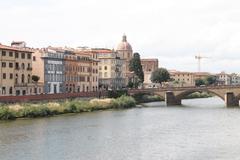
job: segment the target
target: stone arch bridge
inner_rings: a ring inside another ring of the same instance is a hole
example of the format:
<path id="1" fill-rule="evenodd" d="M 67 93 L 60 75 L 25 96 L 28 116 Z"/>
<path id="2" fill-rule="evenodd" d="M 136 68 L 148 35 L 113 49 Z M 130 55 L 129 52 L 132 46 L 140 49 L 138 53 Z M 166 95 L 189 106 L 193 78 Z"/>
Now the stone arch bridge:
<path id="1" fill-rule="evenodd" d="M 191 94 L 195 92 L 206 92 L 211 93 L 219 97 L 224 101 L 226 106 L 229 107 L 239 106 L 240 94 L 240 85 L 228 86 L 230 85 L 223 85 L 219 86 L 212 86 L 192 87 L 173 87 L 154 89 L 143 89 L 133 90 L 129 90 L 129 94 L 144 93 L 148 93 L 156 95 L 160 95 L 159 96 L 164 98 L 166 103 L 166 105 L 181 105 L 181 100 L 185 98 L 186 96 Z"/>

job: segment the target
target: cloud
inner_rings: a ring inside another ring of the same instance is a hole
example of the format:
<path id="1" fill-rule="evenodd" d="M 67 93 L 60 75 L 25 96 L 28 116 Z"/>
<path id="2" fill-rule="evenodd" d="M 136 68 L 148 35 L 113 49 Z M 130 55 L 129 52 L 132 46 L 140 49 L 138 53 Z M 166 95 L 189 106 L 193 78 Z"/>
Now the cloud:
<path id="1" fill-rule="evenodd" d="M 211 64 L 209 60 L 204 60 L 202 70 L 214 72 L 225 70 L 231 72 L 239 72 L 238 65 L 238 59 L 240 59 L 240 49 L 239 45 L 240 33 L 240 11 L 238 7 L 240 3 L 236 0 L 203 0 L 199 1 L 185 0 L 180 1 L 176 0 L 130 0 L 132 1 L 124 0 L 119 1 L 113 0 L 89 0 L 85 1 L 71 0 L 44 0 L 40 1 L 26 0 L 19 1 L 15 0 L 1 2 L 0 9 L 1 21 L 2 21 L 0 42 L 6 44 L 14 40 L 25 40 L 29 46 L 36 47 L 44 47 L 49 45 L 56 46 L 80 46 L 103 47 L 113 48 L 120 42 L 122 34 L 126 33 L 131 44 L 134 50 L 140 53 L 144 57 L 158 57 L 161 64 L 168 68 L 174 69 L 196 71 L 197 65 L 194 56 L 199 53 L 203 55 L 211 57 Z"/>

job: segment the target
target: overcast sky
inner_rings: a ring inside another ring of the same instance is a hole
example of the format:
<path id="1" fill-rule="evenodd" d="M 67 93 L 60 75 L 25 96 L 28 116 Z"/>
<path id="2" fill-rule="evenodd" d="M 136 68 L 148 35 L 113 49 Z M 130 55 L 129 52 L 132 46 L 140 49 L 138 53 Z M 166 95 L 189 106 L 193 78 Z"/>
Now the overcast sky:
<path id="1" fill-rule="evenodd" d="M 201 52 L 201 55 L 211 57 L 202 60 L 202 71 L 217 72 L 223 71 L 240 73 L 240 1 L 236 0 L 117 0 L 24 0 L 0 0 L 0 17 L 1 21 L 0 34 L 0 43 L 9 45 L 12 40 L 21 40 L 26 41 L 29 47 L 66 46 L 74 47 L 81 46 L 115 48 L 120 41 L 124 32 L 127 35 L 128 41 L 133 47 L 134 52 L 139 52 L 143 58 L 158 58 L 160 66 L 170 69 L 186 71 L 197 71 L 197 61 L 193 57 Z"/>

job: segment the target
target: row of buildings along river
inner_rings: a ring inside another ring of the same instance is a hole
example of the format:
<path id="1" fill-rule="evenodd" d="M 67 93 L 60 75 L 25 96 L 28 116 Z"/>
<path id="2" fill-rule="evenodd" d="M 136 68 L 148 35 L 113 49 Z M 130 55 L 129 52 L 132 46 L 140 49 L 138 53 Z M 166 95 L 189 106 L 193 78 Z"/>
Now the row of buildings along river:
<path id="1" fill-rule="evenodd" d="M 10 46 L 0 44 L 0 96 L 17 95 L 30 95 L 46 93 L 67 93 L 82 92 L 97 91 L 100 89 L 120 89 L 125 87 L 134 74 L 129 71 L 129 62 L 133 55 L 133 51 L 131 46 L 127 41 L 127 36 L 123 34 L 122 41 L 118 44 L 116 49 L 98 48 L 93 48 L 81 47 L 77 48 L 61 47 L 50 47 L 37 49 L 26 47 L 26 42 L 12 42 Z M 158 68 L 158 59 L 141 59 L 145 75 L 145 84 L 150 83 L 150 76 L 153 71 Z"/>
<path id="2" fill-rule="evenodd" d="M 125 88 L 130 80 L 134 77 L 133 73 L 129 71 L 129 62 L 133 55 L 133 50 L 130 44 L 127 40 L 127 36 L 123 34 L 122 41 L 117 45 L 116 49 L 80 47 L 79 48 L 59 47 L 50 47 L 37 49 L 26 47 L 26 42 L 12 42 L 10 46 L 0 44 L 0 96 L 17 95 L 30 95 L 46 93 L 64 93 L 85 92 L 102 90 L 107 89 L 118 89 Z M 240 76 L 236 74 L 227 74 L 223 72 L 216 74 L 212 74 L 205 72 L 184 72 L 173 70 L 169 70 L 171 77 L 173 80 L 169 85 L 181 87 L 184 86 L 195 86 L 195 81 L 200 78 L 203 79 L 210 75 L 214 75 L 218 78 L 218 83 L 226 85 L 236 85 L 240 84 Z M 144 86 L 152 88 L 157 86 L 157 84 L 151 83 L 151 73 L 159 67 L 158 59 L 154 58 L 140 59 L 144 72 Z"/>

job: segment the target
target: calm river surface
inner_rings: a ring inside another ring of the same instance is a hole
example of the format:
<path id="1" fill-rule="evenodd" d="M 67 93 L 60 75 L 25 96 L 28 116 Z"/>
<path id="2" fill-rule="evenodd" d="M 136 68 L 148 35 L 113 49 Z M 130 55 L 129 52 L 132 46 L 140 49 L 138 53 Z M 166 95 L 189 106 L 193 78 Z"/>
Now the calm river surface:
<path id="1" fill-rule="evenodd" d="M 164 103 L 150 103 L 148 108 L 137 108 L 125 110 L 114 110 L 53 117 L 49 118 L 29 119 L 6 122 L 0 122 L 0 160 L 216 160 L 240 160 L 240 109 L 235 108 L 229 109 L 225 108 L 223 101 L 217 98 L 207 98 L 205 99 L 183 100 L 183 107 L 165 107 Z"/>

